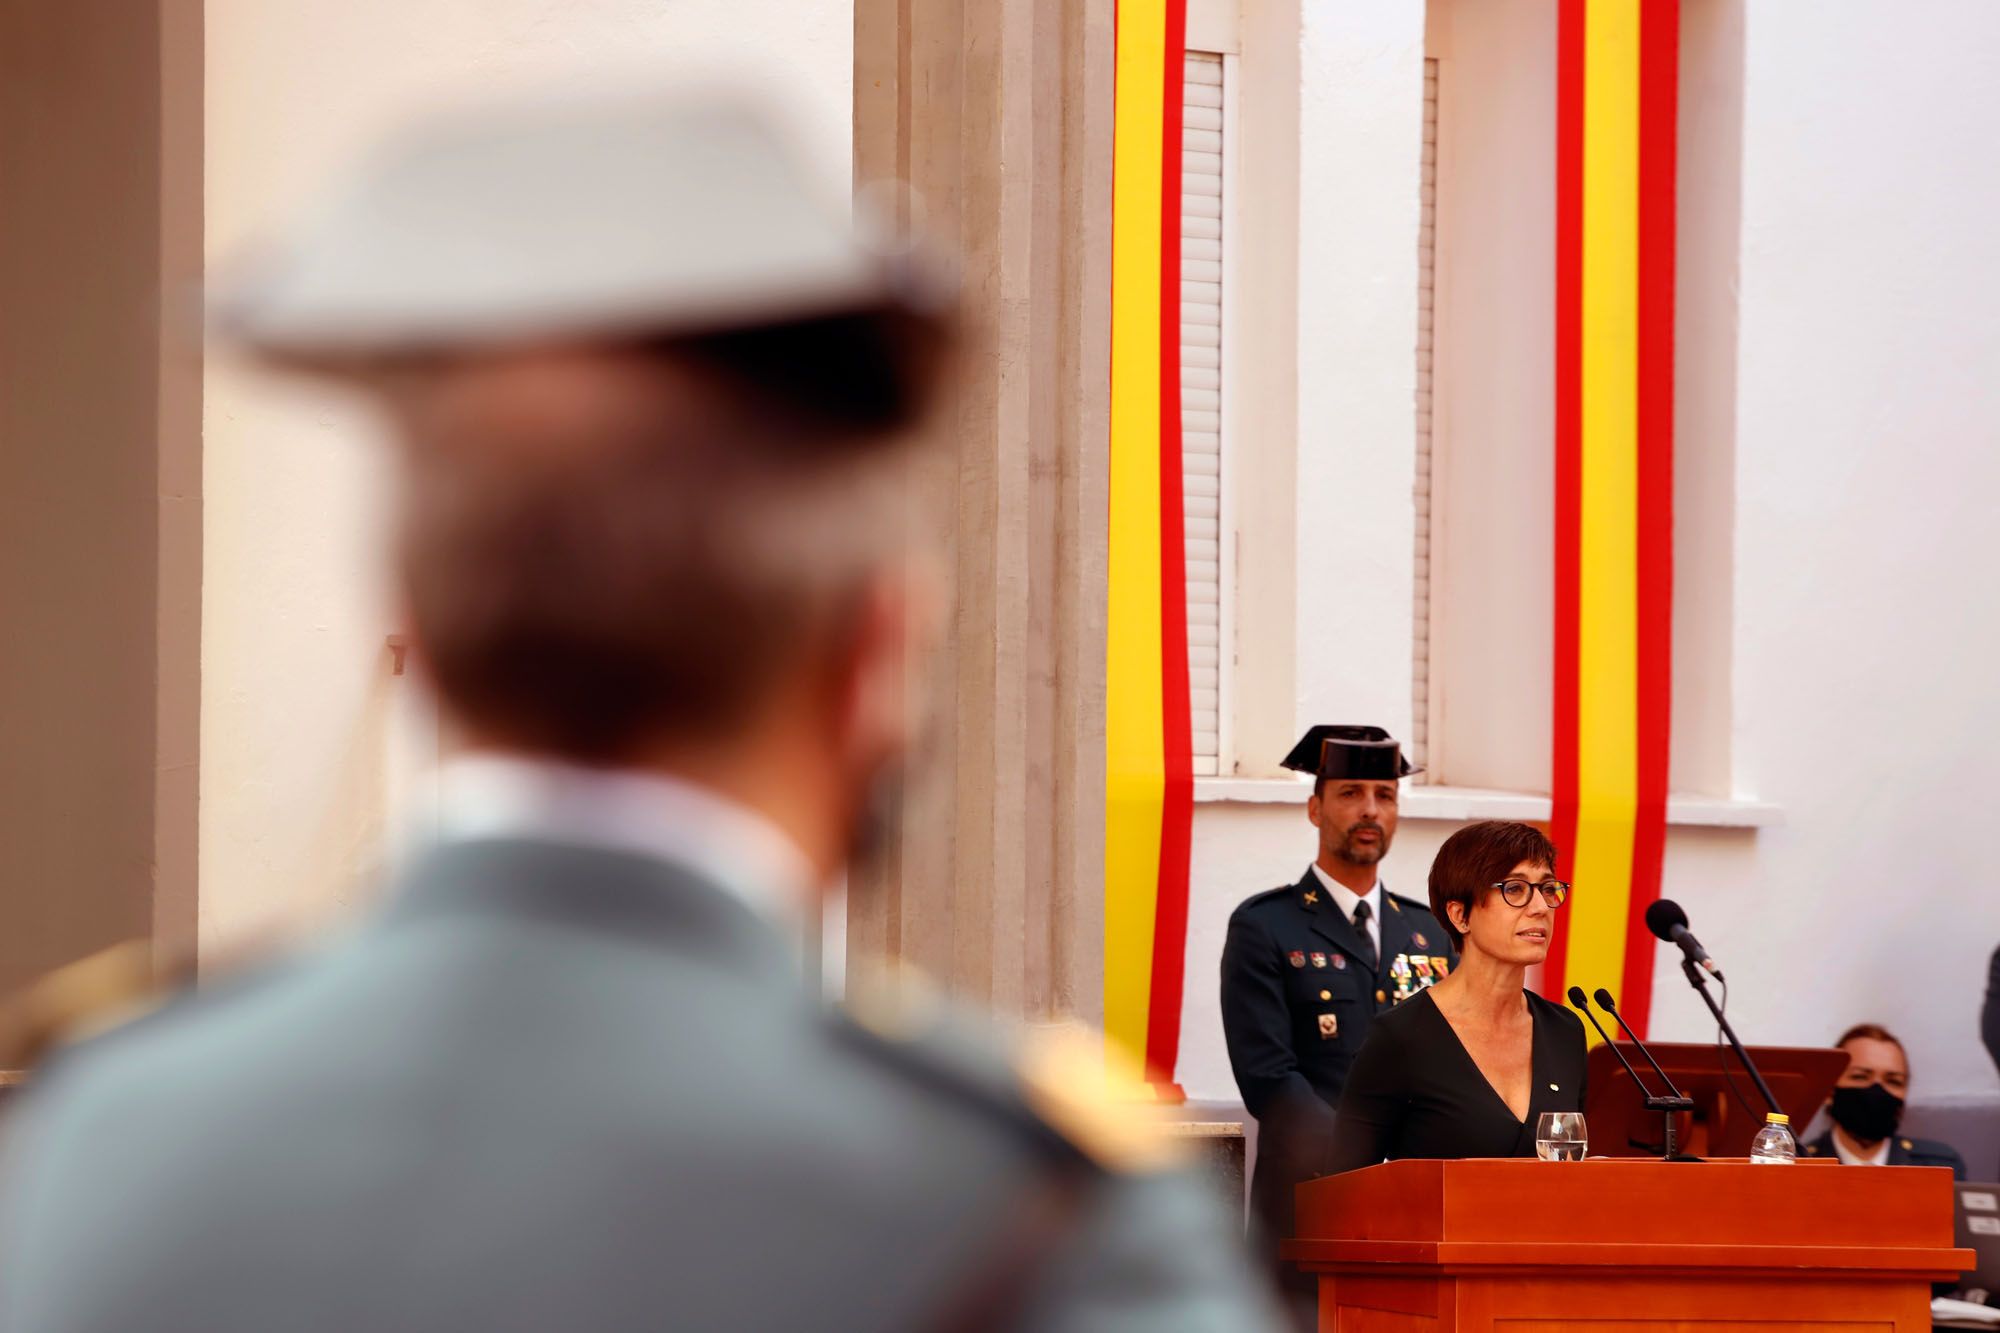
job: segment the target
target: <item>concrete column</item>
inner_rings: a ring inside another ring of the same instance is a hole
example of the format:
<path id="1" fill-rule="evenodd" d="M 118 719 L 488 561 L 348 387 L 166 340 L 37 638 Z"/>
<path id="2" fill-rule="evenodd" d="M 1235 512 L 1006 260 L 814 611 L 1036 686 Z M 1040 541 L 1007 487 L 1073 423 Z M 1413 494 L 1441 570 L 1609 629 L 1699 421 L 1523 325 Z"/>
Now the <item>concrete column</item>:
<path id="1" fill-rule="evenodd" d="M 966 369 L 936 428 L 947 436 L 911 482 L 915 522 L 941 549 L 950 580 L 947 636 L 914 665 L 931 737 L 903 800 L 901 828 L 886 855 L 851 885 L 847 946 L 857 965 L 872 955 L 905 961 L 1002 1017 L 1102 1019 L 1103 656 L 1108 434 L 1109 274 L 1113 8 L 1111 0 L 857 0 L 855 8 L 855 153 L 857 189 L 907 181 L 917 222 L 959 260 L 968 321 Z"/>
<path id="2" fill-rule="evenodd" d="M 202 209 L 202 5 L 175 0 L 110 8 L 0 0 L 0 348 L 0 738 L 0 993 L 118 941 L 152 939 L 169 963 L 188 950 L 195 930 L 195 836 L 200 587 L 201 406 L 198 298 Z"/>

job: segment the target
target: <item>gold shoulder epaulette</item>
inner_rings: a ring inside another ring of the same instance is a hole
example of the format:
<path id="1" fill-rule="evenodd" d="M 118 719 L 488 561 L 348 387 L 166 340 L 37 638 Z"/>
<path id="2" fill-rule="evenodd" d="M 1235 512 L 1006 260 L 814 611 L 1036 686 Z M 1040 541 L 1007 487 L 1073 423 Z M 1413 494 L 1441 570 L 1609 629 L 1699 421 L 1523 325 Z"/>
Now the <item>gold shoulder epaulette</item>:
<path id="1" fill-rule="evenodd" d="M 860 1031 L 931 1066 L 948 1067 L 959 1081 L 996 1107 L 1012 1106 L 1015 1116 L 1024 1108 L 1034 1120 L 1104 1169 L 1125 1172 L 1156 1170 L 1180 1163 L 1187 1153 L 1181 1141 L 1167 1131 L 1150 1088 L 1098 1035 L 1072 1023 L 1031 1028 L 1019 1042 L 996 1040 L 988 1024 L 967 1022 L 932 981 L 908 966 L 875 963 L 850 971 L 843 1009 Z"/>
<path id="2" fill-rule="evenodd" d="M 1102 1037 L 1093 1037 L 1074 1027 L 1037 1028 L 1023 1043 L 1018 1067 L 1024 1093 L 1031 1109 L 1086 1156 L 1108 1170 L 1123 1172 L 1157 1171 L 1180 1165 L 1188 1158 L 1184 1143 L 1169 1132 L 1151 1090 Z"/>
<path id="3" fill-rule="evenodd" d="M 15 994 L 0 1007 L 0 1069 L 17 1072 L 33 1069 L 54 1047 L 92 1036 L 131 1021 L 154 1008 L 166 996 L 150 943 L 132 939 L 52 971 Z"/>

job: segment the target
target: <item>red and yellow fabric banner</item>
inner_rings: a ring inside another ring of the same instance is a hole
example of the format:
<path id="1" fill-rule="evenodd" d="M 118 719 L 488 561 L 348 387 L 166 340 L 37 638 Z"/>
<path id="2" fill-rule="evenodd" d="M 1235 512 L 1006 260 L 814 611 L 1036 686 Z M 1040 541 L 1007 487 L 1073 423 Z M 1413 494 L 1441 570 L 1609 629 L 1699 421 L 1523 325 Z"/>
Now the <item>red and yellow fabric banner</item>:
<path id="1" fill-rule="evenodd" d="M 1643 924 L 1644 909 L 1660 895 L 1669 757 L 1671 674 L 1675 180 L 1679 0 L 1561 0 L 1557 121 L 1555 620 L 1552 832 L 1577 891 L 1559 921 L 1544 977 L 1545 993 L 1558 999 L 1569 984 L 1615 989 L 1629 1022 L 1643 1033 L 1650 1007 L 1655 947 Z"/>
<path id="2" fill-rule="evenodd" d="M 1110 426 L 1104 1012 L 1107 1036 L 1144 1064 L 1153 1083 L 1171 1084 L 1178 1051 L 1186 932 L 1192 780 L 1182 496 L 1179 354 L 1181 127 L 1185 0 L 1123 0 L 1118 4 L 1115 73 Z"/>

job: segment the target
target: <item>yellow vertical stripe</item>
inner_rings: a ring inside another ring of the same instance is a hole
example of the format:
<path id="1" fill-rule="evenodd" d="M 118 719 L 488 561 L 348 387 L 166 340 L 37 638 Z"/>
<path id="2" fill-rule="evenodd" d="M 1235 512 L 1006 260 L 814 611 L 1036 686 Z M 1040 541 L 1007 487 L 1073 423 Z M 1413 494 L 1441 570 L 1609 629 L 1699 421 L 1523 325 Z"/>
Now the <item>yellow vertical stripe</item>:
<path id="1" fill-rule="evenodd" d="M 1118 4 L 1114 140 L 1109 548 L 1106 728 L 1107 760 L 1104 941 L 1105 1030 L 1136 1059 L 1143 1059 L 1146 1041 L 1164 790 L 1161 581 L 1160 364 L 1162 155 L 1164 142 L 1165 12 L 1160 0 L 1123 0 Z"/>
<path id="2" fill-rule="evenodd" d="M 1637 776 L 1636 670 L 1637 666 L 1637 442 L 1636 433 L 1640 0 L 1589 0 L 1585 25 L 1582 168 L 1581 477 L 1578 824 L 1573 877 L 1579 888 L 1573 906 L 1565 975 L 1586 986 L 1616 986 L 1622 974 L 1629 901 Z"/>

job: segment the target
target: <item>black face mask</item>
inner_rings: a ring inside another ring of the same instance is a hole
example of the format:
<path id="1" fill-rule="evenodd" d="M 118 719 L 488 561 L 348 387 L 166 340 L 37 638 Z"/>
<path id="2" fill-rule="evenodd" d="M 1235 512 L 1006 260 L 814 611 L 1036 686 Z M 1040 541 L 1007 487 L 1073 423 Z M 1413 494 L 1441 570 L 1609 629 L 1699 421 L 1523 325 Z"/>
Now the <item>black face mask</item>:
<path id="1" fill-rule="evenodd" d="M 1877 1082 L 1861 1087 L 1844 1086 L 1836 1089 L 1831 1100 L 1831 1116 L 1836 1123 L 1855 1139 L 1864 1142 L 1878 1142 L 1896 1134 L 1904 1108 L 1904 1100 Z"/>

